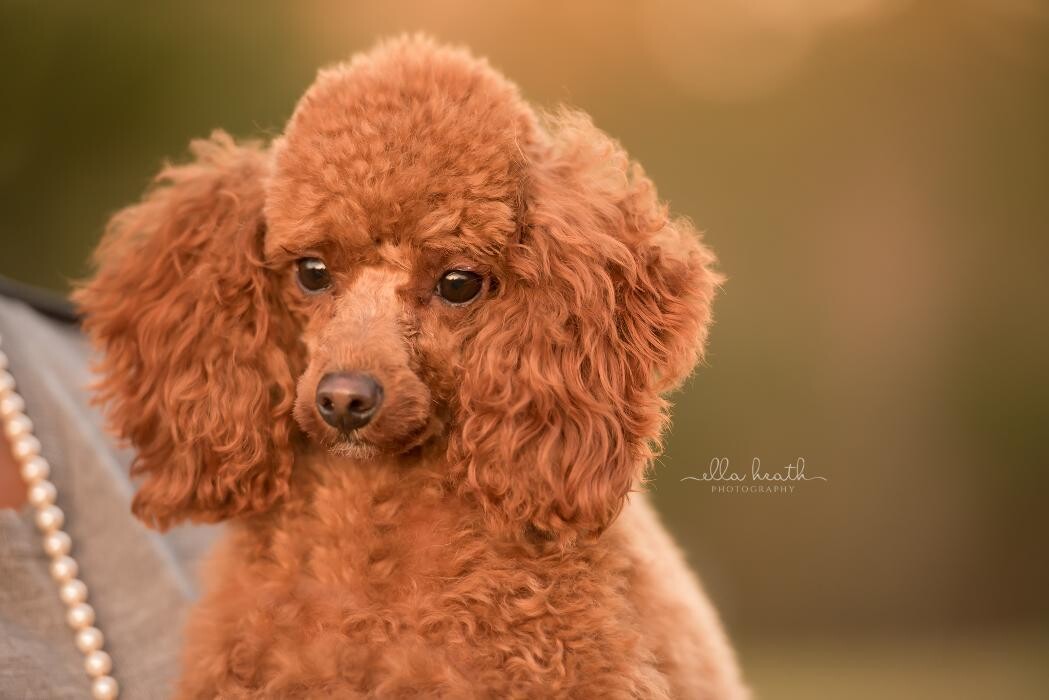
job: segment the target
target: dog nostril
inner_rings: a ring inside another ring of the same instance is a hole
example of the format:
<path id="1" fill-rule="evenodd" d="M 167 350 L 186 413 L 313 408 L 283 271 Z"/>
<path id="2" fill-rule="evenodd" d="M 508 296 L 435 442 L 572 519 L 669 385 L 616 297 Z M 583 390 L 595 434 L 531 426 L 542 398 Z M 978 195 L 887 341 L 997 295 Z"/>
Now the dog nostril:
<path id="1" fill-rule="evenodd" d="M 362 373 L 341 372 L 327 374 L 318 382 L 316 401 L 318 411 L 322 418 L 330 425 L 344 431 L 354 430 L 368 424 L 377 412 L 382 400 L 383 393 L 381 385 L 370 375 Z"/>

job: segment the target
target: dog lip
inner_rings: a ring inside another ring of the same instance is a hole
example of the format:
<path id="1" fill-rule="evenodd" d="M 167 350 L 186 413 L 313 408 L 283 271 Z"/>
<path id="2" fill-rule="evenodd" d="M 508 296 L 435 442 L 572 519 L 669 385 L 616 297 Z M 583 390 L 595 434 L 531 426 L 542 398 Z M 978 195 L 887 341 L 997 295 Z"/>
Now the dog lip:
<path id="1" fill-rule="evenodd" d="M 377 453 L 377 449 L 372 445 L 364 441 L 357 439 L 340 439 L 327 445 L 327 451 L 332 454 L 339 457 L 348 457 L 354 459 L 371 459 L 375 457 Z"/>
<path id="2" fill-rule="evenodd" d="M 429 435 L 431 428 L 431 422 L 427 421 L 403 435 L 391 440 L 387 443 L 377 443 L 362 435 L 363 429 L 337 430 L 337 438 L 329 444 L 328 449 L 338 451 L 342 449 L 361 449 L 374 450 L 380 453 L 394 455 L 406 453 L 426 443 L 433 435 Z"/>

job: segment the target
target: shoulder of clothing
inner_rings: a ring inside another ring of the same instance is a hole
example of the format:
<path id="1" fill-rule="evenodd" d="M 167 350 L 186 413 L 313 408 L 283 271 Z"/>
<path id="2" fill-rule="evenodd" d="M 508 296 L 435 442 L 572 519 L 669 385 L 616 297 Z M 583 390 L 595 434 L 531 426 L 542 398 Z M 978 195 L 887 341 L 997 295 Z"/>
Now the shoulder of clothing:
<path id="1" fill-rule="evenodd" d="M 19 301 L 33 309 L 38 313 L 57 322 L 72 325 L 79 323 L 79 315 L 73 303 L 64 297 L 53 292 L 19 282 L 0 274 L 0 297 Z"/>

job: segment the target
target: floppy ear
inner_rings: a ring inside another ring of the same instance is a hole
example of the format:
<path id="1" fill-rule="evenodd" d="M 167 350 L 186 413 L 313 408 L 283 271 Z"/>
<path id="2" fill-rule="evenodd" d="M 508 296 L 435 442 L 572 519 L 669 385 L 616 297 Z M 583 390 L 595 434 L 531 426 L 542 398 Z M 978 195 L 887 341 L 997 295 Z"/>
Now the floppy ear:
<path id="1" fill-rule="evenodd" d="M 528 525 L 563 541 L 600 532 L 617 516 L 630 489 L 638 483 L 658 447 L 668 408 L 661 394 L 679 385 L 700 358 L 710 319 L 710 306 L 719 278 L 711 269 L 714 259 L 687 220 L 670 220 L 650 181 L 617 144 L 595 128 L 585 116 L 568 112 L 553 120 L 550 138 L 531 156 L 520 238 L 507 252 L 499 293 L 485 304 L 477 333 L 467 342 L 459 410 L 460 430 L 451 447 L 467 488 L 479 494 L 492 519 L 515 526 Z"/>
<path id="2" fill-rule="evenodd" d="M 288 360 L 295 341 L 278 302 L 276 274 L 262 262 L 264 180 L 270 167 L 267 154 L 258 144 L 238 145 L 226 134 L 216 131 L 211 138 L 191 144 L 195 162 L 165 169 L 142 202 L 115 214 L 95 255 L 97 275 L 74 295 L 85 315 L 84 329 L 101 353 L 96 400 L 107 405 L 111 428 L 138 449 L 131 472 L 146 477 L 132 504 L 136 516 L 161 530 L 184 518 L 213 521 L 266 508 L 285 493 L 292 464 L 294 386 Z"/>

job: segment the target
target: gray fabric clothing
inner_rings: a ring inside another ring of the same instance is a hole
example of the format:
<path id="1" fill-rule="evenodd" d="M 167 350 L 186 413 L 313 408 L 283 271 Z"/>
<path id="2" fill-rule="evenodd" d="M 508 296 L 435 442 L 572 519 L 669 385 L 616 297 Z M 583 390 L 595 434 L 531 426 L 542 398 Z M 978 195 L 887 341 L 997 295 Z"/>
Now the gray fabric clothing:
<path id="1" fill-rule="evenodd" d="M 73 539 L 73 552 L 97 615 L 97 624 L 106 636 L 106 649 L 114 659 L 114 675 L 121 686 L 121 698 L 167 698 L 177 674 L 181 629 L 187 607 L 195 595 L 195 563 L 218 528 L 179 528 L 164 537 L 148 530 L 130 515 L 132 487 L 127 475 L 128 454 L 113 448 L 113 440 L 103 432 L 98 411 L 87 404 L 87 348 L 75 329 L 47 320 L 21 303 L 0 297 L 0 346 L 9 357 L 10 368 L 51 468 L 58 494 L 57 505 L 66 513 L 66 530 Z M 20 512 L 0 508 L 0 698 L 90 698 L 90 685 L 54 583 L 49 574 L 49 559 L 42 549 L 42 538 L 32 520 L 33 509 L 28 506 Z"/>

